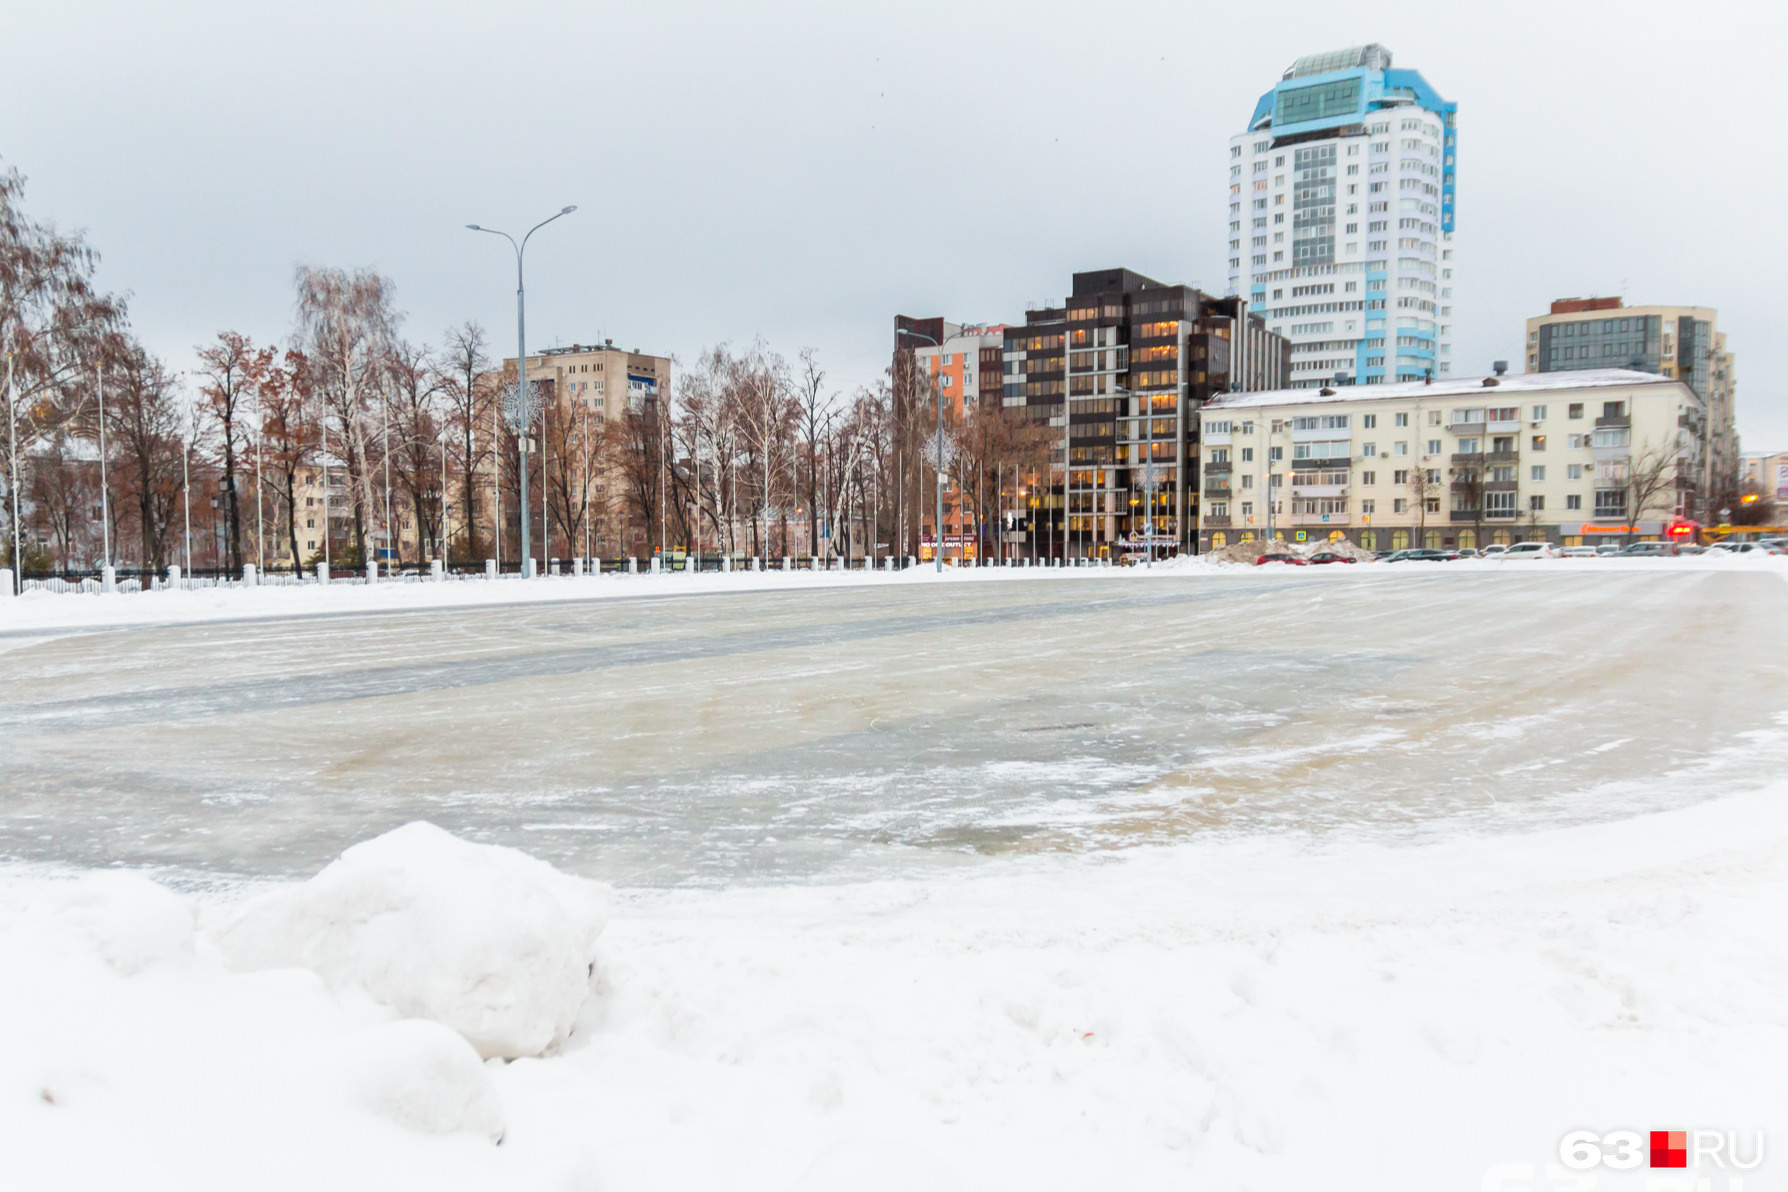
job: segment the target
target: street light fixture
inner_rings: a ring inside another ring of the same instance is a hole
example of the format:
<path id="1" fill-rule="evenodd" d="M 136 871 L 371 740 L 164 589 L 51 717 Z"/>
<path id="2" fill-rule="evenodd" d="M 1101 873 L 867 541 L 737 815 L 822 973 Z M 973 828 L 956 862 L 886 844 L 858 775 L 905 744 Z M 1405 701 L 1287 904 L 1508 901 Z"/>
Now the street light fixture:
<path id="1" fill-rule="evenodd" d="M 506 232 L 473 224 L 464 225 L 470 230 L 498 235 L 509 241 L 515 252 L 517 268 L 517 306 L 518 352 L 517 387 L 518 405 L 523 419 L 519 447 L 521 554 L 523 560 L 531 560 L 530 522 L 528 487 L 527 440 L 529 429 L 525 339 L 525 289 L 523 271 L 523 257 L 528 240 L 535 231 L 561 217 L 577 210 L 576 205 L 567 205 L 555 214 L 535 225 L 518 242 Z M 546 444 L 543 420 L 542 449 Z M 543 552 L 550 546 L 543 543 Z"/>
<path id="2" fill-rule="evenodd" d="M 936 394 L 937 425 L 935 523 L 936 544 L 934 555 L 937 574 L 942 574 L 943 542 L 942 495 L 944 440 L 942 389 L 934 380 L 933 387 Z M 898 334 L 930 340 L 933 346 L 942 349 L 939 341 L 930 335 L 903 327 L 898 330 Z"/>

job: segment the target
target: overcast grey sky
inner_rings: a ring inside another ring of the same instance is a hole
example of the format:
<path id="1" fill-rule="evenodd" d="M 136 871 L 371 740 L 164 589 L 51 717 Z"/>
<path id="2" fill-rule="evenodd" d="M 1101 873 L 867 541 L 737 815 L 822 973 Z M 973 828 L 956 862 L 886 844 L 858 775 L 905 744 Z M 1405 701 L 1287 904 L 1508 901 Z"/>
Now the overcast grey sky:
<path id="1" fill-rule="evenodd" d="M 437 343 L 445 326 L 472 316 L 500 348 L 513 352 L 513 264 L 502 242 L 463 230 L 468 221 L 518 229 L 571 202 L 581 210 L 539 234 L 529 252 L 530 344 L 614 339 L 619 345 L 689 357 L 706 344 L 761 336 L 788 355 L 812 345 L 841 389 L 871 381 L 885 364 L 895 312 L 1016 322 L 1029 301 L 1063 297 L 1072 271 L 1120 265 L 1221 293 L 1225 278 L 1227 138 L 1295 56 L 1375 40 L 1460 105 L 1456 369 L 1520 360 L 1523 320 L 1556 296 L 1597 294 L 1715 306 L 1737 357 L 1739 425 L 1748 449 L 1788 447 L 1782 336 L 1783 239 L 1771 232 L 1788 189 L 1780 112 L 1787 25 L 1781 3 L 1507 3 L 1404 8 L 1281 0 L 1276 5 L 1173 3 L 636 4 L 504 3 L 41 3 L 12 0 L 0 90 L 0 156 L 28 174 L 31 210 L 90 233 L 108 286 L 127 291 L 142 339 L 181 367 L 197 343 L 228 327 L 271 341 L 287 334 L 294 264 L 372 265 L 394 278 L 411 337 Z"/>

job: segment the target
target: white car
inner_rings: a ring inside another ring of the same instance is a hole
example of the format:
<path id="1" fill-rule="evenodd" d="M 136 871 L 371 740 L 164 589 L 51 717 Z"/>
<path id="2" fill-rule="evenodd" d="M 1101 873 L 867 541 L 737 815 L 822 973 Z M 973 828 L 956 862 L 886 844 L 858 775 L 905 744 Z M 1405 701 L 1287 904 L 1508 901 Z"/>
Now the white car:
<path id="1" fill-rule="evenodd" d="M 1560 552 L 1561 557 L 1570 558 L 1596 558 L 1600 553 L 1596 547 L 1584 545 L 1564 547 Z"/>
<path id="2" fill-rule="evenodd" d="M 1481 553 L 1483 557 L 1488 558 L 1498 557 L 1506 553 L 1509 549 L 1508 544 L 1493 543 L 1484 547 Z"/>
<path id="3" fill-rule="evenodd" d="M 1520 559 L 1554 558 L 1559 557 L 1559 550 L 1549 542 L 1537 541 L 1512 544 L 1501 557 L 1509 560 Z"/>

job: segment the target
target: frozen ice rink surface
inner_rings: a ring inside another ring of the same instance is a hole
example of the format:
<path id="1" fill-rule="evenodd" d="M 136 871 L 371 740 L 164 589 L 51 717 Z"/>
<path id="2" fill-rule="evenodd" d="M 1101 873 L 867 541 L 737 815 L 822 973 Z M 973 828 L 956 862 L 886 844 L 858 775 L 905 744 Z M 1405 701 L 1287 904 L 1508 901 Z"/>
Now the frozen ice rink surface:
<path id="1" fill-rule="evenodd" d="M 413 819 L 428 819 L 468 838 L 513 845 L 573 872 L 632 886 L 760 884 L 896 876 L 1018 852 L 1088 851 L 1251 834 L 1358 834 L 1387 841 L 1606 821 L 1763 785 L 1788 757 L 1779 717 L 1788 704 L 1788 592 L 1780 575 L 1756 570 L 1534 567 L 1340 569 L 796 589 L 0 635 L 0 747 L 7 759 L 0 857 L 61 866 L 129 865 L 190 877 L 308 877 L 349 844 Z"/>

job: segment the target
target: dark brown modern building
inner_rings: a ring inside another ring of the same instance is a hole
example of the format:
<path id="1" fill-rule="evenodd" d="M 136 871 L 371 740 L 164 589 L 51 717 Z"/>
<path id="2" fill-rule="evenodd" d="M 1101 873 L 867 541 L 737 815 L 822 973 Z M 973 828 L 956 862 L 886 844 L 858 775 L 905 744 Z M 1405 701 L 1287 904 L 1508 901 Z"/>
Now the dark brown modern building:
<path id="1" fill-rule="evenodd" d="M 1197 408 L 1216 393 L 1278 389 L 1289 382 L 1289 344 L 1233 298 L 1215 298 L 1186 285 L 1166 285 L 1123 268 L 1074 274 L 1071 294 L 1062 306 L 1027 312 L 1025 324 L 1005 330 L 1003 406 L 1059 431 L 1062 438 L 1052 466 L 1033 478 L 1037 523 L 1023 527 L 1043 557 L 1104 558 L 1153 550 L 1158 555 L 1195 550 L 1198 494 Z M 1064 524 L 1062 474 L 1068 478 Z"/>

